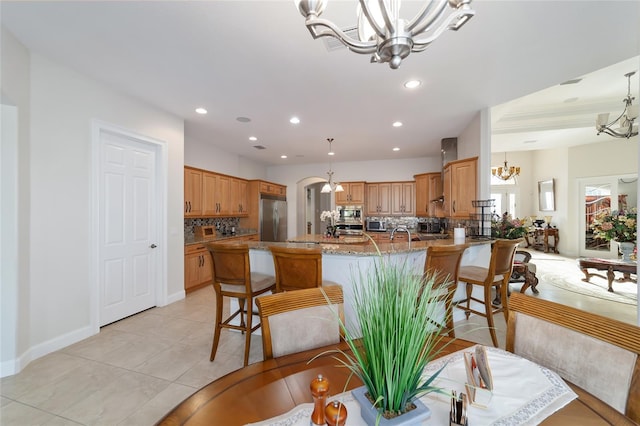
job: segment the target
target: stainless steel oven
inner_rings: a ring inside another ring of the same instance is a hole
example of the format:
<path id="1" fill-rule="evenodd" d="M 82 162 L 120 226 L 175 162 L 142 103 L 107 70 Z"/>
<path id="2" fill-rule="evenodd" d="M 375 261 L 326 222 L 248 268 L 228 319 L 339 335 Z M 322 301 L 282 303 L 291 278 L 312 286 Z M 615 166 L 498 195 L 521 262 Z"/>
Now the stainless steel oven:
<path id="1" fill-rule="evenodd" d="M 362 223 L 356 224 L 357 223 L 346 224 L 342 224 L 338 223 L 336 226 L 340 235 L 362 235 L 363 231 L 363 227 Z"/>
<path id="2" fill-rule="evenodd" d="M 338 206 L 339 215 L 340 215 L 337 221 L 338 224 L 362 224 L 362 220 L 363 218 L 362 213 L 363 209 L 362 206 Z"/>

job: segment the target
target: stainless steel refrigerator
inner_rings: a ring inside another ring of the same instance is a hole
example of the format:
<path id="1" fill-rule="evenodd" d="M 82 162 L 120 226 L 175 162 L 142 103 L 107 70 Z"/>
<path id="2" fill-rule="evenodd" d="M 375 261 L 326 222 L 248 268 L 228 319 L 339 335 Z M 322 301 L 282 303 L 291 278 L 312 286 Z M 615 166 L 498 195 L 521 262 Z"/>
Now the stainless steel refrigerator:
<path id="1" fill-rule="evenodd" d="M 261 241 L 287 241 L 287 203 L 285 199 L 262 195 L 260 201 L 260 231 Z"/>

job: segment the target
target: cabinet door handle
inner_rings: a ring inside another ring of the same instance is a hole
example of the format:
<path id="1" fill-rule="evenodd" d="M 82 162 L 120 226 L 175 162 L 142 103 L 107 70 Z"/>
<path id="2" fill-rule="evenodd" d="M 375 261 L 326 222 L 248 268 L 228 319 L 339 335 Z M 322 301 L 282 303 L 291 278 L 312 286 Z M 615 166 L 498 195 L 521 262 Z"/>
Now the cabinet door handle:
<path id="1" fill-rule="evenodd" d="M 456 208 L 455 206 L 456 202 L 455 199 L 452 203 L 452 209 L 454 213 L 456 212 Z"/>

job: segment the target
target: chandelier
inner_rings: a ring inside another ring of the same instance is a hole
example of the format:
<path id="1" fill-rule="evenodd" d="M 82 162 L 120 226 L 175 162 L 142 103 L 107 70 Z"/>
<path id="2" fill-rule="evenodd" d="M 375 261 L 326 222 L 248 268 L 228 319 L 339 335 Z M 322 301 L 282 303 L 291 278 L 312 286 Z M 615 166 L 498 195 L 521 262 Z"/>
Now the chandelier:
<path id="1" fill-rule="evenodd" d="M 514 178 L 520 174 L 520 167 L 508 166 L 506 158 L 506 151 L 505 156 L 504 167 L 492 167 L 491 170 L 492 175 L 496 177 L 505 181 L 510 180 L 508 179 Z"/>
<path id="2" fill-rule="evenodd" d="M 628 91 L 627 95 L 623 100 L 625 107 L 621 115 L 612 122 L 608 123 L 609 117 L 609 113 L 598 114 L 596 121 L 597 136 L 598 134 L 603 133 L 619 138 L 629 138 L 638 135 L 638 124 L 633 122 L 638 116 L 639 110 L 638 105 L 632 105 L 632 102 L 635 98 L 631 96 L 630 87 L 631 89 L 631 77 L 636 73 L 633 71 L 624 75 L 628 78 Z M 618 122 L 619 127 L 616 131 L 611 127 Z"/>
<path id="3" fill-rule="evenodd" d="M 314 39 L 326 36 L 335 37 L 353 52 L 371 55 L 371 62 L 388 63 L 392 69 L 397 69 L 403 60 L 412 52 L 420 52 L 424 50 L 447 29 L 458 30 L 476 13 L 470 6 L 471 0 L 427 0 L 411 21 L 399 17 L 402 0 L 360 0 L 356 11 L 357 19 L 357 39 L 350 36 L 330 21 L 320 18 L 328 0 L 295 0 L 298 10 L 306 19 L 305 23 Z M 447 15 L 447 5 L 453 10 Z"/>
<path id="4" fill-rule="evenodd" d="M 331 169 L 331 162 L 330 160 L 328 175 L 328 180 L 322 188 L 321 193 L 340 192 L 344 191 L 342 185 L 338 182 L 333 182 L 332 179 L 334 173 Z M 329 143 L 329 151 L 328 155 L 333 157 L 334 153 L 332 150 L 332 146 L 333 138 L 328 138 L 327 140 Z"/>

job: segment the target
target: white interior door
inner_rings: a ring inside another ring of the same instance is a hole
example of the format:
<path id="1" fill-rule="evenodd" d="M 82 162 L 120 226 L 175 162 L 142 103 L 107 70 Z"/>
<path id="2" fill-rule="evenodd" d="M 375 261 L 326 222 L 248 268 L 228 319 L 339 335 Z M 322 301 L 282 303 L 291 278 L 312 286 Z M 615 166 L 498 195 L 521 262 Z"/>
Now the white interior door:
<path id="1" fill-rule="evenodd" d="M 98 271 L 99 287 L 99 325 L 103 326 L 156 305 L 156 279 L 158 259 L 157 240 L 157 173 L 160 155 L 156 146 L 122 134 L 102 130 L 100 134 L 98 191 L 99 209 Z"/>

